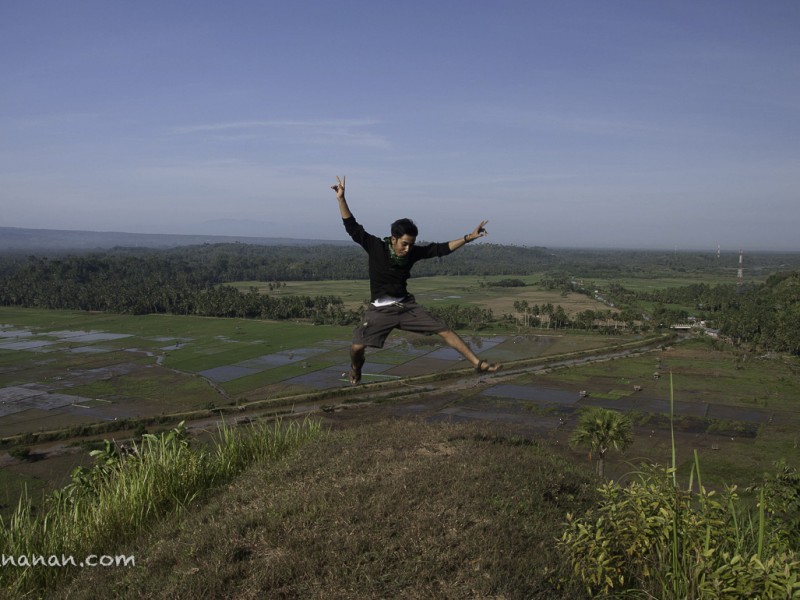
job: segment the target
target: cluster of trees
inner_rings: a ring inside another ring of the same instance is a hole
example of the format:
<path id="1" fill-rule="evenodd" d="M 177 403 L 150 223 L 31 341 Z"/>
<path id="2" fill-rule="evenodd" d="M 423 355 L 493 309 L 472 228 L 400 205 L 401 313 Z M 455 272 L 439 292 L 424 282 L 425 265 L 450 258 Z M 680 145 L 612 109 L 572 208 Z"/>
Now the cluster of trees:
<path id="1" fill-rule="evenodd" d="M 519 324 L 526 327 L 536 327 L 542 324 L 546 317 L 548 327 L 558 328 L 566 326 L 569 322 L 566 312 L 561 305 L 553 306 L 553 303 L 547 303 L 541 306 L 537 304 L 532 305 L 525 300 L 518 300 L 513 303 L 514 309 L 518 316 Z"/>
<path id="2" fill-rule="evenodd" d="M 587 309 L 576 314 L 573 320 L 575 327 L 583 329 L 593 329 L 616 330 L 620 328 L 626 328 L 630 329 L 637 328 L 644 330 L 649 328 L 647 320 L 643 318 L 641 311 L 633 308 L 626 308 L 620 311 L 610 310 L 591 310 Z"/>
<path id="3" fill-rule="evenodd" d="M 718 290 L 701 298 L 698 307 L 711 318 L 722 333 L 730 337 L 737 343 L 743 343 L 755 348 L 789 352 L 796 355 L 800 354 L 800 272 L 772 275 L 764 284 L 747 286 L 726 286 L 725 294 L 720 295 Z"/>
<path id="4" fill-rule="evenodd" d="M 30 258 L 24 261 L 15 261 L 14 268 L 6 268 L 0 279 L 0 304 L 7 306 L 104 311 L 128 314 L 164 313 L 205 316 L 274 319 L 308 319 L 318 323 L 350 325 L 359 320 L 357 311 L 345 309 L 340 298 L 332 296 L 305 296 L 275 297 L 259 294 L 254 288 L 244 294 L 232 286 L 215 283 L 213 272 L 195 269 L 188 264 L 153 255 L 137 256 L 123 254 L 103 256 L 76 256 L 58 259 Z"/>
<path id="5" fill-rule="evenodd" d="M 360 312 L 345 308 L 340 297 L 330 295 L 274 297 L 260 294 L 256 288 L 251 288 L 246 294 L 231 286 L 219 285 L 198 292 L 191 314 L 214 317 L 253 318 L 275 320 L 309 320 L 316 324 L 352 325 L 360 321 Z"/>
<path id="6" fill-rule="evenodd" d="M 619 286 L 609 292 L 616 302 L 624 302 L 626 306 L 635 306 L 641 302 L 655 303 L 655 308 L 651 312 L 650 317 L 655 325 L 684 322 L 691 316 L 702 319 L 738 344 L 746 345 L 754 349 L 779 351 L 800 354 L 800 271 L 773 274 L 762 284 L 748 284 L 742 285 L 728 284 L 712 286 L 700 283 L 680 287 L 651 291 L 632 292 Z M 668 304 L 693 307 L 692 315 L 685 308 L 670 308 Z"/>
<path id="7" fill-rule="evenodd" d="M 437 307 L 433 307 L 430 309 L 432 313 L 443 321 L 452 329 L 464 329 L 479 330 L 484 328 L 490 324 L 494 319 L 493 311 L 490 309 L 484 309 L 473 306 L 454 304 Z"/>
<path id="8" fill-rule="evenodd" d="M 524 287 L 526 286 L 525 282 L 519 279 L 513 278 L 508 278 L 497 281 L 485 282 L 481 281 L 481 286 L 492 287 Z"/>
<path id="9" fill-rule="evenodd" d="M 513 304 L 518 324 L 525 327 L 531 327 L 546 326 L 550 328 L 558 329 L 567 327 L 590 330 L 615 331 L 622 328 L 646 327 L 642 322 L 641 312 L 634 309 L 619 311 L 609 309 L 603 310 L 583 310 L 570 318 L 560 304 L 555 305 L 548 303 L 541 305 L 531 304 L 525 300 L 517 300 Z"/>
<path id="10" fill-rule="evenodd" d="M 586 286 L 574 277 L 562 274 L 550 274 L 539 282 L 544 289 L 580 293 L 605 302 L 616 311 L 584 311 L 575 316 L 570 324 L 580 328 L 616 328 L 619 323 L 629 327 L 665 327 L 677 323 L 685 323 L 692 317 L 702 320 L 738 344 L 747 345 L 754 349 L 782 351 L 800 355 L 800 270 L 775 273 L 762 284 L 715 284 L 695 283 L 685 286 L 635 292 L 615 282 L 605 286 L 599 296 L 593 286 Z M 518 306 L 514 304 L 518 313 L 535 325 L 540 314 L 547 313 L 538 307 Z M 640 307 L 647 305 L 652 306 L 645 315 Z"/>
<path id="11" fill-rule="evenodd" d="M 800 270 L 772 274 L 765 283 L 740 285 L 732 284 L 709 285 L 704 283 L 696 283 L 685 286 L 645 291 L 630 290 L 619 284 L 612 283 L 603 289 L 600 298 L 615 310 L 584 310 L 568 320 L 561 307 L 530 305 L 524 301 L 515 301 L 514 306 L 520 325 L 536 327 L 546 320 L 551 327 L 575 327 L 583 329 L 615 330 L 619 327 L 635 328 L 666 327 L 676 323 L 686 323 L 692 317 L 704 321 L 737 344 L 746 345 L 757 350 L 770 350 L 800 354 Z M 586 286 L 575 278 L 564 274 L 551 274 L 541 279 L 540 284 L 544 289 L 585 294 L 592 298 L 599 298 L 595 286 Z M 645 314 L 641 307 L 646 304 L 653 306 Z"/>

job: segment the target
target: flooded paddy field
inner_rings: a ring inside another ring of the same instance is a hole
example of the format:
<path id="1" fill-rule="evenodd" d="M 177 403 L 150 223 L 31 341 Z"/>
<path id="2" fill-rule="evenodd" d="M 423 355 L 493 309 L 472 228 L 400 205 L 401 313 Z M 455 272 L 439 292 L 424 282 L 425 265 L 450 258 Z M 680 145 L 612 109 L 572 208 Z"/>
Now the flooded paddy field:
<path id="1" fill-rule="evenodd" d="M 763 473 L 771 471 L 780 457 L 797 466 L 800 432 L 800 359 L 790 356 L 746 356 L 732 347 L 719 347 L 699 339 L 689 339 L 676 345 L 614 358 L 598 353 L 597 360 L 552 362 L 542 368 L 510 369 L 490 377 L 471 377 L 443 385 L 436 390 L 407 394 L 376 406 L 347 408 L 325 416 L 334 428 L 374 418 L 374 413 L 443 423 L 479 421 L 495 423 L 499 428 L 539 442 L 570 456 L 575 461 L 587 461 L 586 450 L 569 447 L 569 437 L 583 408 L 598 406 L 627 413 L 634 423 L 634 444 L 626 453 L 613 456 L 606 473 L 616 479 L 628 477 L 642 461 L 668 465 L 671 459 L 673 427 L 680 475 L 688 477 L 697 450 L 704 472 L 704 483 L 718 487 L 727 484 L 748 485 Z M 541 355 L 553 350 L 551 345 Z"/>
<path id="2" fill-rule="evenodd" d="M 123 419 L 143 418 L 190 410 L 198 410 L 273 397 L 290 389 L 296 393 L 348 386 L 350 328 L 288 323 L 151 315 L 139 317 L 63 311 L 41 311 L 0 308 L 0 437 L 58 429 L 60 416 L 65 426 Z M 368 349 L 363 382 L 383 381 L 469 367 L 462 357 L 435 337 L 398 334 L 391 335 L 383 349 Z M 561 335 L 493 336 L 464 336 L 481 358 L 506 361 L 537 356 L 562 343 Z"/>

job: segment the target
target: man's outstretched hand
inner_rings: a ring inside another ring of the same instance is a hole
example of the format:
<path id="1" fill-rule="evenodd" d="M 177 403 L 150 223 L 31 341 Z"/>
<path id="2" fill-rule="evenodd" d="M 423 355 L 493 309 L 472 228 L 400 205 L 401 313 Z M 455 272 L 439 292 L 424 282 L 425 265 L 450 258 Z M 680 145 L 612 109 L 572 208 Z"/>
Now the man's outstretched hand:
<path id="1" fill-rule="evenodd" d="M 477 226 L 469 236 L 470 241 L 484 236 L 488 235 L 488 231 L 485 229 L 485 225 L 490 221 L 484 220 Z"/>
<path id="2" fill-rule="evenodd" d="M 341 200 L 345 200 L 345 184 L 346 176 L 342 176 L 341 180 L 337 175 L 337 184 L 330 186 L 336 193 L 337 199 Z"/>
<path id="3" fill-rule="evenodd" d="M 337 175 L 337 184 L 330 186 L 335 191 L 338 200 L 341 217 L 344 219 L 349 219 L 353 217 L 352 213 L 351 213 L 345 198 L 345 176 L 341 176 L 341 180 Z"/>

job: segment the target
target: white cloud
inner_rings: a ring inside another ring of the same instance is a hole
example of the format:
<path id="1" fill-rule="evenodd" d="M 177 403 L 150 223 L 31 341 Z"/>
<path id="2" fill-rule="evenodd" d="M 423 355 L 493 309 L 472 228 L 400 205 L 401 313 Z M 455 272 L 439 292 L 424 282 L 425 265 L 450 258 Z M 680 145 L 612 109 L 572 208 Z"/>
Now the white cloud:
<path id="1" fill-rule="evenodd" d="M 337 144 L 363 146 L 378 148 L 386 148 L 390 146 L 389 141 L 383 136 L 368 130 L 376 125 L 380 125 L 381 121 L 374 119 L 335 119 L 331 120 L 260 120 L 205 123 L 174 127 L 169 132 L 175 135 L 190 135 L 209 134 L 240 138 L 245 137 L 258 137 L 268 130 L 271 137 L 278 136 L 282 142 L 314 144 Z"/>

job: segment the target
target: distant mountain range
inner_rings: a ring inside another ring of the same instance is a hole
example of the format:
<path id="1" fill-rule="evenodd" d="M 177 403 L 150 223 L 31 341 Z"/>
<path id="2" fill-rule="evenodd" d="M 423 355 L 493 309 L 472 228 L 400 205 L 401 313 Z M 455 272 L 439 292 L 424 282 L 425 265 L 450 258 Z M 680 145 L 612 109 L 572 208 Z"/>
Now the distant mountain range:
<path id="1" fill-rule="evenodd" d="M 85 251 L 104 250 L 116 247 L 136 247 L 162 249 L 192 245 L 227 243 L 240 243 L 262 245 L 315 245 L 324 244 L 343 245 L 351 242 L 347 240 L 321 240 L 235 236 L 201 235 L 155 234 L 38 229 L 31 229 L 8 227 L 0 227 L 0 252 L 66 251 L 77 250 Z"/>

